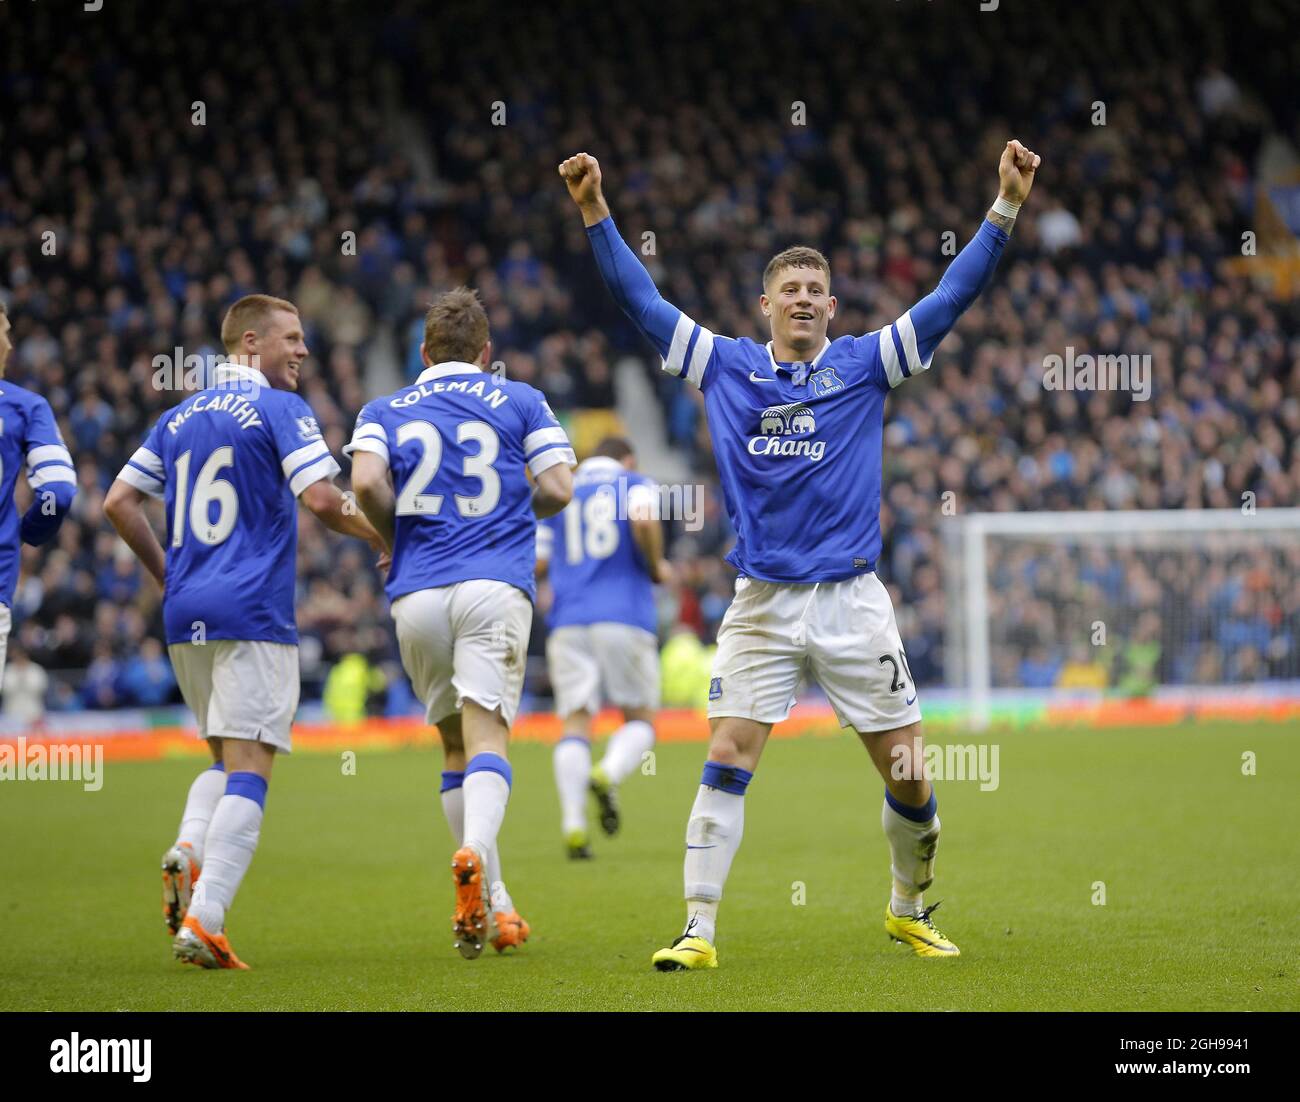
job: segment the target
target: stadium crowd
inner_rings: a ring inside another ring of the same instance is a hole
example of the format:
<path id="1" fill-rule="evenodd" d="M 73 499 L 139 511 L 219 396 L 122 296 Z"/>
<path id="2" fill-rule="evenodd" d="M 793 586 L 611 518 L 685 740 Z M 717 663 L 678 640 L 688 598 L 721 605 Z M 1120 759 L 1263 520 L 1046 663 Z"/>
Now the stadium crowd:
<path id="1" fill-rule="evenodd" d="M 709 489 L 703 528 L 671 536 L 680 576 L 661 606 L 664 638 L 683 628 L 708 644 L 731 596 L 730 539 L 698 393 L 658 373 L 653 355 L 613 307 L 554 166 L 563 155 L 585 148 L 602 159 L 607 190 L 620 230 L 639 245 L 665 296 L 718 333 L 763 335 L 756 303 L 762 267 L 773 252 L 798 241 L 829 256 L 840 306 L 831 334 L 868 332 L 898 315 L 935 284 L 994 196 L 997 152 L 1013 134 L 1031 140 L 1045 163 L 991 290 L 964 317 L 936 355 L 934 370 L 894 392 L 886 416 L 882 578 L 891 586 L 913 673 L 923 686 L 943 681 L 945 492 L 958 511 L 1237 507 L 1248 490 L 1259 509 L 1300 501 L 1300 317 L 1227 262 L 1239 256 L 1256 200 L 1255 164 L 1264 140 L 1279 136 L 1299 146 L 1294 41 L 1258 50 L 1259 38 L 1285 34 L 1285 4 L 1258 5 L 1256 26 L 1243 27 L 1226 6 L 1199 5 L 1196 21 L 1174 7 L 1018 7 L 1013 20 L 969 5 L 780 3 L 758 0 L 725 22 L 684 1 L 563 13 L 523 7 L 505 19 L 499 6 L 443 5 L 435 15 L 406 2 L 387 10 L 290 2 L 186 8 L 185 21 L 165 20 L 145 6 L 111 5 L 67 30 L 49 5 L 9 11 L 0 44 L 0 297 L 9 305 L 15 348 L 8 377 L 49 398 L 78 467 L 79 498 L 54 547 L 25 550 L 11 645 L 51 672 L 51 707 L 150 706 L 179 698 L 160 643 L 159 595 L 102 517 L 103 495 L 158 415 L 181 399 L 163 370 L 179 355 L 214 358 L 224 307 L 254 289 L 299 304 L 313 354 L 302 391 L 337 456 L 357 411 L 375 392 L 369 369 L 388 336 L 406 380 L 418 373 L 418 332 L 423 303 L 458 282 L 476 287 L 488 308 L 496 351 L 510 376 L 535 383 L 562 418 L 614 404 L 612 364 L 624 355 L 641 358 L 662 402 L 671 445 Z M 410 708 L 380 586 L 363 548 L 301 522 L 299 620 L 306 696 L 321 694 L 328 671 L 349 654 L 390 675 L 376 708 Z M 1177 622 L 1201 633 L 1191 659 L 1164 659 L 1163 677 L 1296 675 L 1300 584 L 1253 586 L 1200 617 Z M 1029 565 L 999 577 L 1009 613 L 1039 626 L 1007 625 L 1002 684 L 1056 679 L 1083 635 L 1043 619 Z M 1152 394 L 1052 391 L 1043 386 L 1045 357 L 1067 349 L 1150 357 Z M 1106 598 L 1133 607 L 1133 640 L 1173 630 L 1160 618 L 1188 587 L 1123 560 Z"/>

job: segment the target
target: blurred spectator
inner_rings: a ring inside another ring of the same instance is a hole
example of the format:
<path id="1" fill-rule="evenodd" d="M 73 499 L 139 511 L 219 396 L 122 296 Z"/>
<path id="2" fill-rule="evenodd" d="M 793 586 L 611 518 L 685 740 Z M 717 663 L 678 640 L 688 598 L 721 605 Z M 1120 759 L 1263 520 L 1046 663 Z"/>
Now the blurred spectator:
<path id="1" fill-rule="evenodd" d="M 1072 650 L 1070 659 L 1062 666 L 1055 683 L 1057 687 L 1069 690 L 1079 689 L 1102 690 L 1107 687 L 1108 677 L 1105 665 L 1098 661 L 1087 644 L 1077 644 Z"/>
<path id="2" fill-rule="evenodd" d="M 372 666 L 364 654 L 351 653 L 345 655 L 334 664 L 327 677 L 323 695 L 323 703 L 330 720 L 341 723 L 357 722 L 371 713 L 370 703 L 373 696 L 387 690 L 387 678 L 380 668 Z"/>
<path id="3" fill-rule="evenodd" d="M 681 0 L 594 15 L 536 4 L 509 10 L 455 1 L 430 19 L 419 5 L 232 3 L 187 6 L 183 18 L 112 3 L 67 35 L 53 5 L 27 4 L 0 40 L 5 156 L 0 164 L 0 288 L 14 325 L 10 377 L 48 397 L 77 461 L 81 493 L 54 547 L 24 552 L 13 630 L 57 682 L 51 699 L 101 708 L 163 693 L 160 665 L 145 660 L 144 639 L 161 639 L 160 595 L 103 525 L 102 494 L 154 421 L 183 394 L 155 386 L 156 357 L 214 357 L 222 312 L 237 295 L 257 289 L 297 300 L 309 332 L 303 390 L 336 453 L 365 400 L 418 371 L 420 313 L 433 294 L 464 281 L 480 290 L 507 374 L 542 387 L 563 417 L 614 402 L 612 362 L 629 354 L 642 360 L 674 448 L 708 490 L 704 528 L 670 533 L 681 580 L 664 607 L 706 646 L 729 603 L 733 572 L 720 561 L 730 543 L 699 393 L 659 373 L 657 358 L 611 304 L 555 167 L 558 152 L 587 148 L 600 156 L 619 223 L 670 300 L 718 333 L 766 338 L 754 307 L 763 262 L 782 247 L 807 241 L 830 256 L 839 308 L 832 334 L 869 332 L 892 320 L 938 282 L 948 233 L 969 237 L 993 197 L 992 167 L 1007 136 L 1027 137 L 1045 165 L 993 284 L 940 347 L 932 372 L 893 391 L 887 408 L 880 573 L 906 606 L 913 673 L 926 685 L 948 677 L 942 501 L 948 492 L 968 511 L 1239 507 L 1246 492 L 1260 509 L 1300 502 L 1300 316 L 1240 266 L 1242 233 L 1255 227 L 1263 151 L 1300 146 L 1293 66 L 1265 28 L 1290 25 L 1284 0 L 1260 0 L 1245 21 L 1226 5 L 1021 6 L 1011 27 L 965 5 L 895 5 L 868 19 L 855 6 L 755 0 L 738 20 Z M 1182 682 L 1300 675 L 1300 591 L 1285 573 L 1241 600 L 1218 578 L 1213 609 L 1190 565 L 1163 576 L 1129 555 L 1119 566 L 1072 561 L 1097 575 L 1083 597 L 1161 608 L 1156 661 L 1149 675 Z M 381 584 L 357 548 L 303 522 L 298 600 L 305 692 L 318 692 L 331 666 L 378 643 L 385 663 L 397 660 Z M 1076 676 L 1061 649 L 1078 628 L 1062 619 L 1080 574 L 1053 583 L 1024 558 L 1005 571 L 1007 651 L 995 657 L 1000 684 Z M 1043 357 L 1066 351 L 1150 355 L 1152 397 L 1045 390 Z M 1005 57 L 1034 42 L 1024 79 L 1006 80 Z M 507 108 L 507 126 L 494 126 L 479 90 L 491 87 Z M 817 57 L 814 68 L 791 73 L 788 57 Z M 447 25 L 475 50 L 447 49 Z M 808 125 L 792 124 L 791 101 L 805 103 Z M 583 57 L 583 68 L 555 69 L 559 55 Z M 863 57 L 891 60 L 864 80 Z"/>
<path id="4" fill-rule="evenodd" d="M 1135 697 L 1149 695 L 1157 682 L 1157 668 L 1161 654 L 1161 644 L 1159 640 L 1159 623 L 1154 613 L 1146 613 L 1139 620 L 1137 631 L 1133 639 L 1124 645 L 1121 654 L 1121 672 L 1117 687 L 1122 695 Z"/>
<path id="5" fill-rule="evenodd" d="M 81 706 L 93 709 L 105 709 L 117 707 L 123 703 L 118 690 L 121 666 L 113 656 L 111 643 L 101 642 L 95 646 L 93 658 L 82 679 L 80 699 Z"/>
<path id="6" fill-rule="evenodd" d="M 690 708 L 702 711 L 707 710 L 711 667 L 716 647 L 705 647 L 694 633 L 684 628 L 677 628 L 662 649 L 661 658 L 662 701 L 665 707 Z"/>
<path id="7" fill-rule="evenodd" d="M 149 636 L 142 641 L 139 653 L 125 662 L 119 675 L 122 701 L 128 705 L 147 708 L 159 706 L 172 701 L 177 689 L 177 684 L 169 661 L 158 639 Z"/>
<path id="8" fill-rule="evenodd" d="M 10 643 L 3 681 L 3 711 L 6 717 L 31 727 L 40 725 L 45 715 L 48 678 L 45 670 L 33 662 L 22 647 Z"/>

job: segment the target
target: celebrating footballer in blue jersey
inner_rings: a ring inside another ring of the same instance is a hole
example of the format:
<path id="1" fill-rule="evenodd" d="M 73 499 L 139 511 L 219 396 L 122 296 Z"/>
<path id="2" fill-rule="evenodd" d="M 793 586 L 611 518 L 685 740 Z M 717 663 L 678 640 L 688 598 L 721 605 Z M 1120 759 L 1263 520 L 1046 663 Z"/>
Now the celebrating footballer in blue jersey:
<path id="1" fill-rule="evenodd" d="M 61 437 L 48 402 L 44 398 L 3 379 L 12 344 L 9 338 L 10 323 L 4 305 L 0 302 L 0 683 L 3 679 L 8 639 L 11 626 L 11 605 L 20 567 L 20 542 L 37 547 L 52 539 L 70 508 L 76 492 L 76 476 L 71 457 Z M 14 492 L 19 472 L 24 470 L 35 497 L 20 521 L 14 502 Z"/>
<path id="2" fill-rule="evenodd" d="M 787 248 L 767 264 L 759 304 L 772 329 L 767 344 L 716 335 L 662 298 L 648 273 L 618 235 L 602 193 L 599 164 L 585 152 L 565 160 L 558 169 L 581 213 L 603 277 L 619 304 L 663 358 L 663 369 L 701 389 L 726 505 L 737 539 L 728 559 L 738 570 L 736 593 L 721 626 L 709 694 L 710 750 L 686 833 L 685 884 L 687 923 L 682 935 L 651 958 L 659 970 L 716 967 L 715 925 L 724 883 L 743 831 L 743 797 L 773 724 L 787 717 L 805 671 L 822 686 L 843 725 L 855 728 L 887 786 L 881 820 L 891 849 L 893 887 L 885 918 L 886 932 L 924 957 L 956 956 L 958 948 L 935 928 L 921 895 L 930 886 L 940 827 L 934 794 L 924 774 L 919 705 L 887 591 L 874 573 L 881 546 L 879 519 L 884 401 L 891 388 L 930 368 L 936 346 L 989 281 L 1040 162 L 1037 155 L 1011 140 L 999 161 L 1000 194 L 974 237 L 953 261 L 935 290 L 877 332 L 827 338 L 836 309 L 827 260 L 812 247 Z"/>
<path id="3" fill-rule="evenodd" d="M 364 539 L 383 554 L 386 548 L 376 531 L 331 481 L 339 471 L 308 405 L 296 393 L 301 365 L 308 355 L 299 314 L 291 302 L 254 294 L 234 303 L 223 320 L 222 339 L 231 361 L 217 367 L 212 385 L 164 413 L 118 476 L 105 499 L 105 514 L 163 589 L 163 615 L 169 654 L 182 693 L 213 753 L 214 764 L 191 785 L 177 840 L 163 858 L 163 911 L 177 958 L 207 968 L 246 968 L 232 950 L 224 930 L 226 914 L 256 849 L 275 752 L 288 752 L 300 686 L 294 600 L 299 500 L 335 531 Z M 147 496 L 164 501 L 167 536 L 165 554 L 142 507 Z"/>
<path id="4" fill-rule="evenodd" d="M 547 660 L 558 713 L 563 722 L 563 734 L 554 751 L 554 771 L 561 804 L 561 825 L 570 858 L 589 859 L 585 805 L 588 788 L 598 801 L 602 830 L 613 836 L 621 823 L 616 788 L 638 767 L 654 743 L 654 717 L 659 704 L 660 679 L 653 583 L 668 581 L 672 570 L 664 558 L 658 494 L 653 481 L 635 471 L 635 454 L 626 440 L 613 436 L 602 440 L 575 473 L 574 499 L 562 513 L 538 524 L 538 576 L 549 572 L 553 601 L 548 617 Z M 602 761 L 593 768 L 590 743 L 592 715 L 600 708 L 602 698 L 623 712 L 624 723 L 611 736 Z"/>
<path id="5" fill-rule="evenodd" d="M 539 391 L 524 383 L 492 377 L 487 315 L 473 292 L 460 287 L 441 296 L 427 313 L 422 353 L 425 369 L 414 384 L 364 406 L 346 453 L 353 456 L 352 482 L 363 509 L 394 549 L 387 587 L 403 664 L 444 746 L 442 806 L 457 847 L 453 860 L 455 946 L 467 960 L 476 958 L 489 939 L 498 951 L 523 943 L 529 933 L 501 879 L 498 839 L 513 776 L 506 756 L 510 726 L 520 704 L 534 593 L 536 518 L 555 514 L 571 500 L 574 456 L 566 435 Z"/>

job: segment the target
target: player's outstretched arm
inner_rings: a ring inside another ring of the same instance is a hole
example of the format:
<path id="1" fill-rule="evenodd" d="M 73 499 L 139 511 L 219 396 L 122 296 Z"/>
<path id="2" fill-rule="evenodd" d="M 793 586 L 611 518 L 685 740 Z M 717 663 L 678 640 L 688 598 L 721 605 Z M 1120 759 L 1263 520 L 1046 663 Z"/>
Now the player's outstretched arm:
<path id="1" fill-rule="evenodd" d="M 615 300 L 644 335 L 667 361 L 674 336 L 683 317 L 682 312 L 663 299 L 648 272 L 618 233 L 603 194 L 601 171 L 598 161 L 586 152 L 567 158 L 557 168 L 581 213 L 600 271 Z"/>
<path id="2" fill-rule="evenodd" d="M 381 568 L 391 548 L 391 532 L 388 539 L 372 525 L 362 504 L 360 509 L 346 498 L 330 478 L 322 478 L 312 483 L 301 492 L 299 500 L 329 528 L 343 535 L 355 537 L 366 541 L 381 557 Z M 361 504 L 359 492 L 356 504 Z"/>
<path id="3" fill-rule="evenodd" d="M 999 164 L 999 195 L 974 237 L 952 261 L 935 290 L 921 300 L 882 333 L 882 341 L 889 339 L 893 347 L 881 345 L 891 384 L 915 371 L 925 369 L 938 344 L 985 288 L 1009 239 L 1019 207 L 1028 196 L 1041 158 L 1016 140 L 1010 140 L 1004 149 Z"/>
<path id="4" fill-rule="evenodd" d="M 165 554 L 144 510 L 145 493 L 119 478 L 112 483 L 104 502 L 104 512 L 123 540 L 162 588 L 165 581 Z"/>
<path id="5" fill-rule="evenodd" d="M 395 496 L 390 477 L 387 457 L 369 451 L 357 450 L 352 455 L 352 487 L 362 511 L 388 548 L 392 548 L 394 540 Z"/>

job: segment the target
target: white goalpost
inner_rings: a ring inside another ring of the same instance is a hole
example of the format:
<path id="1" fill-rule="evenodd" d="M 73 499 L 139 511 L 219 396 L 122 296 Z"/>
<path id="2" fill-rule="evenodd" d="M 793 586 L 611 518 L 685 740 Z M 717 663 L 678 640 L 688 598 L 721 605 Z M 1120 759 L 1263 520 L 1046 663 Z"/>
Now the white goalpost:
<path id="1" fill-rule="evenodd" d="M 1196 699 L 1215 694 L 1300 694 L 1300 509 L 1244 509 L 969 514 L 947 528 L 946 585 L 949 612 L 945 648 L 945 678 L 949 687 L 964 692 L 972 725 L 983 730 L 1001 704 L 1016 700 L 1143 698 Z"/>

